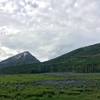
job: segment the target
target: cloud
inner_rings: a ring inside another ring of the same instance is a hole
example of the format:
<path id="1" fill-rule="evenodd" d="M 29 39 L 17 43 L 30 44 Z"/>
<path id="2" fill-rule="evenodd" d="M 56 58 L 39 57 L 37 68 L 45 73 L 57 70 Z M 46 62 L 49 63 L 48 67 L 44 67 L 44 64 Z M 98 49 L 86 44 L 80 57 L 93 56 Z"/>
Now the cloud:
<path id="1" fill-rule="evenodd" d="M 12 53 L 16 51 L 17 53 L 26 50 L 30 51 L 30 52 L 42 61 L 54 58 L 67 52 L 75 49 L 79 47 L 95 43 L 100 42 L 100 11 L 99 13 L 100 5 L 100 1 L 96 0 L 67 0 L 19 0 L 21 1 L 15 0 L 0 0 L 0 50 L 0 54 L 1 58 L 5 58 L 5 56 L 10 55 L 8 56 L 13 55 L 16 53 Z M 2 46 L 4 48 L 9 48 L 4 50 L 2 50 Z M 10 53 L 7 51 L 13 51 Z"/>
<path id="2" fill-rule="evenodd" d="M 0 60 L 4 59 L 8 59 L 7 58 L 16 54 L 17 54 L 18 51 L 7 48 L 2 46 L 1 48 L 0 46 L 0 57 L 1 55 Z"/>

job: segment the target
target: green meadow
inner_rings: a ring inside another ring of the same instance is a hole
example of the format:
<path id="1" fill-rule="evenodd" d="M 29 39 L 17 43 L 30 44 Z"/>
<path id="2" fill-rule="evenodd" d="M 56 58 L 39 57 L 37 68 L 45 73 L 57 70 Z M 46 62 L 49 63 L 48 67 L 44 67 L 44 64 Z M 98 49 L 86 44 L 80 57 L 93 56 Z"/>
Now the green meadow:
<path id="1" fill-rule="evenodd" d="M 28 74 L 10 75 L 1 75 L 0 78 L 0 100 L 100 100 L 100 74 L 95 74 L 97 73 L 91 74 L 92 73 L 87 74 L 83 74 L 67 73 L 54 73 L 48 74 L 50 73 L 47 73 L 43 74 Z"/>

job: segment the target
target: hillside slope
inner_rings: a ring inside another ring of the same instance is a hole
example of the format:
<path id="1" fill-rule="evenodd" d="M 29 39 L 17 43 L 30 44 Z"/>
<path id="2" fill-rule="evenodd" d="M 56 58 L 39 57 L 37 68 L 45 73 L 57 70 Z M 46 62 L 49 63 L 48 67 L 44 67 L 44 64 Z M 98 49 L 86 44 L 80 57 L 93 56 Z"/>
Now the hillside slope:
<path id="1" fill-rule="evenodd" d="M 47 62 L 32 64 L 25 64 L 17 66 L 13 66 L 1 69 L 0 68 L 0 73 L 10 73 L 12 74 L 16 72 L 17 73 L 37 73 L 52 72 L 79 72 L 83 73 L 100 72 L 100 44 L 97 44 L 93 45 L 77 49 L 68 53 L 66 53 L 66 54 L 51 60 L 47 61 Z"/>
<path id="2" fill-rule="evenodd" d="M 81 72 L 89 72 L 100 71 L 100 67 L 99 69 L 100 63 L 100 44 L 94 44 L 96 45 L 92 45 L 85 47 L 80 48 L 70 52 L 66 54 L 51 60 L 46 62 L 47 65 L 51 65 L 57 67 L 55 66 L 60 67 L 55 69 L 57 69 L 61 71 L 61 70 L 64 71 L 64 70 L 66 71 Z"/>
<path id="3" fill-rule="evenodd" d="M 20 65 L 27 64 L 39 63 L 41 61 L 38 60 L 34 57 L 27 51 L 26 51 L 24 52 L 23 52 L 14 56 L 9 58 L 5 60 L 0 62 L 0 68 L 7 67 Z"/>

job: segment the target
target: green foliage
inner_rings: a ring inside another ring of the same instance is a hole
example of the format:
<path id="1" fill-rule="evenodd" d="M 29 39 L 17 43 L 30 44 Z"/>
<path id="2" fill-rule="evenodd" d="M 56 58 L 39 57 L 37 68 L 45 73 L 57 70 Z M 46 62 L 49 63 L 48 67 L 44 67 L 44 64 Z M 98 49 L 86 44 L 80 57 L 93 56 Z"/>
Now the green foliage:
<path id="1" fill-rule="evenodd" d="M 0 100 L 81 100 L 100 100 L 100 74 L 84 74 L 60 73 L 53 73 L 51 74 L 36 74 L 32 75 L 32 74 L 10 75 L 4 75 L 0 76 Z"/>

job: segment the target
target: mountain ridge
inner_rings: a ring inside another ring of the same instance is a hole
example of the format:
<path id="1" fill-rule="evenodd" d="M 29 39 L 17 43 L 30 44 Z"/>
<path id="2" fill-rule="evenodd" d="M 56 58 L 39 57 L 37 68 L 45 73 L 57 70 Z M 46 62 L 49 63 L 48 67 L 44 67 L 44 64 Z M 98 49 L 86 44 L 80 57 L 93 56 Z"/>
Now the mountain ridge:
<path id="1" fill-rule="evenodd" d="M 29 52 L 28 51 L 24 51 L 24 52 L 17 54 L 4 60 L 0 62 L 0 67 L 5 67 L 19 65 L 26 64 L 39 63 L 40 61 L 36 58 Z"/>
<path id="2" fill-rule="evenodd" d="M 65 54 L 54 59 L 49 60 L 49 61 L 39 63 L 25 64 L 20 65 L 16 66 L 13 67 L 13 66 L 5 68 L 0 69 L 0 73 L 6 74 L 6 73 L 10 74 L 8 73 L 13 74 L 11 73 L 16 74 L 13 72 L 20 73 L 39 73 L 56 72 L 66 72 L 83 73 L 89 73 L 100 72 L 100 43 L 99 43 L 97 44 L 96 44 L 80 48 L 77 49 Z"/>
<path id="3" fill-rule="evenodd" d="M 66 53 L 57 57 L 44 62 L 47 62 L 60 58 L 63 56 L 63 57 L 67 55 L 68 58 L 69 56 L 73 56 L 73 53 L 75 54 L 76 53 L 82 50 L 85 48 L 86 51 L 86 48 L 91 48 L 91 46 L 95 49 L 96 48 L 97 49 L 97 45 L 99 48 L 98 49 L 100 49 L 100 43 L 96 43 L 96 44 L 88 45 L 88 46 L 80 47 L 81 48 L 75 49 L 75 50 L 71 50 L 70 52 Z M 88 52 L 90 52 L 88 51 Z M 95 53 L 96 51 L 94 53 Z M 72 52 L 74 52 L 72 53 Z M 89 50 L 89 49 L 88 49 Z"/>

